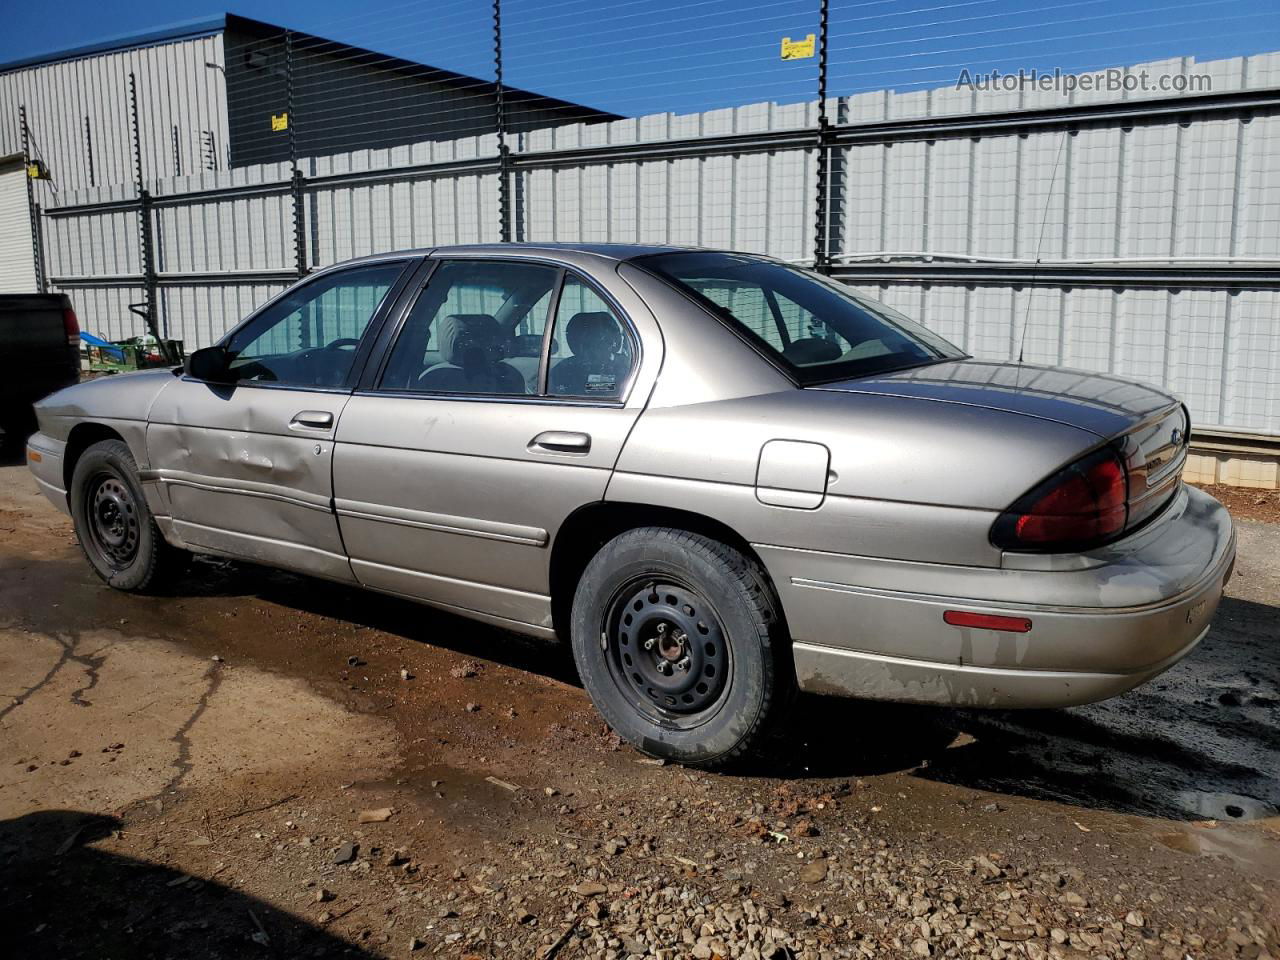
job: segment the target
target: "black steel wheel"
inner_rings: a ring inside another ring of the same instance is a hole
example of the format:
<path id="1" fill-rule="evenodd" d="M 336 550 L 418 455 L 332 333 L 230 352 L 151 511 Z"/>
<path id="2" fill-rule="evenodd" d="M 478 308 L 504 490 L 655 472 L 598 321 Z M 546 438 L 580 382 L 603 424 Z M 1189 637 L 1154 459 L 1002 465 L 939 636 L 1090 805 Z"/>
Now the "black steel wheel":
<path id="1" fill-rule="evenodd" d="M 88 447 L 74 464 L 69 501 L 76 532 L 82 549 L 93 570 L 112 587 L 128 591 L 142 591 L 156 583 L 159 575 L 179 569 L 182 554 L 164 541 L 147 504 L 137 474 L 136 463 L 127 444 L 120 440 L 103 440 Z"/>
<path id="2" fill-rule="evenodd" d="M 794 683 L 794 673 L 772 590 L 760 565 L 730 545 L 699 534 L 670 528 L 651 527 L 628 530 L 606 543 L 588 563 L 575 590 L 570 627 L 572 647 L 582 681 L 596 708 L 619 735 L 649 755 L 706 768 L 723 767 L 747 753 L 759 740 L 775 708 Z"/>
<path id="3" fill-rule="evenodd" d="M 93 547 L 112 568 L 118 570 L 127 569 L 137 556 L 140 533 L 139 514 L 131 492 L 119 477 L 110 472 L 102 472 L 92 477 L 86 485 L 85 494 L 89 502 L 84 507 L 89 520 L 89 532 Z"/>
<path id="4" fill-rule="evenodd" d="M 600 631 L 607 641 L 609 670 L 622 695 L 656 722 L 680 729 L 702 723 L 720 702 L 731 671 L 730 653 L 721 622 L 712 605 L 697 591 L 681 582 L 639 579 L 624 586 L 609 606 Z"/>

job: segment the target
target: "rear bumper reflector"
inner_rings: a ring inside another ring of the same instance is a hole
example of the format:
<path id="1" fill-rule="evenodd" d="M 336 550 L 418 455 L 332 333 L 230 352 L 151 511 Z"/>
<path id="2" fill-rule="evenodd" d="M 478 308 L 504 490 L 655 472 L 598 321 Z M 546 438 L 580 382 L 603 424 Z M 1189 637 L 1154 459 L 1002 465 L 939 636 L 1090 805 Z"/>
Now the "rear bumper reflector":
<path id="1" fill-rule="evenodd" d="M 1032 621 L 1026 618 L 948 610 L 943 613 L 944 622 L 953 626 L 1025 633 L 1032 629 Z"/>

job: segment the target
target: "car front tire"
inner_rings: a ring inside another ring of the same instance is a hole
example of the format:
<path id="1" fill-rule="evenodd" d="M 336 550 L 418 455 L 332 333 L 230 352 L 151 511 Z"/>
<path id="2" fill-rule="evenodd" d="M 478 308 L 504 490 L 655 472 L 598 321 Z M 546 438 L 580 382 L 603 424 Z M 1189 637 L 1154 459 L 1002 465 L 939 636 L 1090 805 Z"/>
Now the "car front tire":
<path id="1" fill-rule="evenodd" d="M 703 768 L 723 767 L 744 756 L 756 746 L 793 679 L 783 660 L 787 652 L 772 591 L 760 566 L 737 549 L 709 537 L 673 528 L 648 527 L 628 530 L 605 544 L 588 564 L 575 591 L 571 621 L 571 641 L 580 677 L 596 708 L 617 734 L 648 755 Z"/>
<path id="2" fill-rule="evenodd" d="M 109 585 L 122 591 L 141 592 L 155 585 L 162 574 L 176 567 L 176 551 L 165 542 L 147 505 L 137 473 L 136 463 L 128 445 L 118 440 L 106 440 L 94 444 L 86 449 L 75 465 L 70 492 L 70 503 L 75 530 L 82 549 L 92 568 Z"/>

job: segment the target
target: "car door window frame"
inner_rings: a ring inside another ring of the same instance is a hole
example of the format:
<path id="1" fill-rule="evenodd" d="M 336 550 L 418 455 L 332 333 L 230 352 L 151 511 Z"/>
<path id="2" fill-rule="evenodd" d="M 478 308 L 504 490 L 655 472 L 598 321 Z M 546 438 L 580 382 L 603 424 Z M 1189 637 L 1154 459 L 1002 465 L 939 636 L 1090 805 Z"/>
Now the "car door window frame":
<path id="1" fill-rule="evenodd" d="M 625 407 L 641 365 L 643 348 L 641 339 L 629 316 L 610 293 L 577 269 L 555 260 L 531 257 L 475 256 L 447 256 L 428 256 L 422 270 L 403 296 L 393 320 L 386 322 L 376 345 L 377 355 L 367 363 L 355 389 L 357 395 L 487 402 L 550 404 L 601 407 Z M 427 392 L 380 386 L 391 355 L 418 300 L 425 292 L 437 270 L 445 263 L 467 263 L 482 262 L 517 265 L 532 264 L 552 267 L 558 271 L 548 308 L 548 314 L 542 337 L 537 394 L 520 394 Z M 556 325 L 561 294 L 570 276 L 606 302 L 632 347 L 632 365 L 617 398 L 603 399 L 549 395 L 547 391 L 551 365 L 550 344 Z"/>
<path id="2" fill-rule="evenodd" d="M 386 292 L 365 328 L 355 351 L 350 368 L 341 385 L 317 385 L 247 380 L 239 380 L 219 386 L 231 389 L 238 388 L 303 390 L 311 392 L 350 393 L 360 380 L 374 344 L 388 317 L 400 303 L 408 285 L 419 272 L 424 258 L 409 256 L 392 256 L 333 266 L 312 274 L 300 284 L 293 284 L 263 304 L 224 334 L 217 342 L 217 346 L 228 347 L 231 342 L 258 321 L 281 300 L 292 293 L 339 273 L 361 269 L 371 266 L 401 264 L 401 270 Z M 181 379 L 197 383 L 205 383 L 184 373 Z"/>

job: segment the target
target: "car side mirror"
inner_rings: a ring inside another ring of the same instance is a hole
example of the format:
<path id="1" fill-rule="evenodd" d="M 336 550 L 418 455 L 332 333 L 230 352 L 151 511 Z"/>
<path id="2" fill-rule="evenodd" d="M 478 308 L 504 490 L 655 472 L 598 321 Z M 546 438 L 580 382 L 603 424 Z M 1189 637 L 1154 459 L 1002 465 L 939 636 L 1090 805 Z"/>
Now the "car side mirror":
<path id="1" fill-rule="evenodd" d="M 198 380 L 214 383 L 228 383 L 232 381 L 229 371 L 231 356 L 224 347 L 216 345 L 195 350 L 185 359 L 184 370 L 187 375 Z"/>

